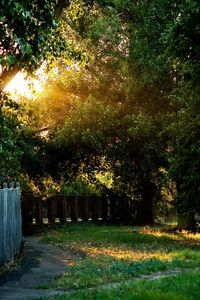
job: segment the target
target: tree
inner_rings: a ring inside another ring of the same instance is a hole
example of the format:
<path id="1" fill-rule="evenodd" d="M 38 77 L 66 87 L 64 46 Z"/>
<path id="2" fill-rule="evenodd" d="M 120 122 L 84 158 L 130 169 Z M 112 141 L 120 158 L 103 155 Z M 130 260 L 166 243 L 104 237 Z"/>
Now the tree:
<path id="1" fill-rule="evenodd" d="M 200 186 L 198 153 L 200 148 L 199 143 L 199 103 L 200 91 L 199 87 L 200 73 L 200 53 L 199 55 L 200 44 L 199 40 L 200 36 L 199 22 L 200 14 L 198 1 L 189 1 L 186 3 L 181 3 L 179 7 L 179 17 L 170 26 L 168 31 L 164 37 L 164 43 L 169 45 L 166 51 L 166 54 L 175 74 L 174 79 L 176 83 L 175 87 L 171 96 L 173 103 L 175 103 L 179 109 L 175 119 L 170 127 L 172 138 L 172 148 L 169 154 L 170 164 L 170 173 L 177 184 L 177 192 L 176 203 L 179 215 L 179 228 L 184 227 L 185 229 L 196 230 L 196 226 L 194 218 L 195 214 L 199 214 L 200 210 L 200 205 L 199 190 Z"/>
<path id="2" fill-rule="evenodd" d="M 0 153 L 1 157 L 0 164 L 0 173 L 1 177 L 6 179 L 7 177 L 12 178 L 18 177 L 20 169 L 20 159 L 22 155 L 22 149 L 18 148 L 19 142 L 19 135 L 21 131 L 20 124 L 17 119 L 17 112 L 18 106 L 12 102 L 9 98 L 4 96 L 1 100 L 0 105 L 0 132 L 1 130 L 0 139 Z"/>
<path id="3" fill-rule="evenodd" d="M 29 2 L 22 0 L 16 1 L 12 0 L 6 1 L 2 0 L 0 4 L 0 21 L 1 25 L 0 30 L 0 55 L 1 53 L 0 62 L 0 66 L 1 70 L 0 75 L 0 90 L 2 91 L 7 84 L 16 74 L 19 70 L 24 69 L 30 71 L 32 71 L 40 65 L 46 58 L 47 53 L 54 53 L 59 54 L 63 45 L 63 41 L 61 42 L 55 38 L 56 29 L 58 25 L 57 20 L 60 16 L 63 8 L 69 5 L 69 1 L 60 0 L 42 1 L 43 2 L 36 0 Z"/>
<path id="4" fill-rule="evenodd" d="M 37 102 L 32 102 L 29 115 L 34 117 L 30 124 L 39 132 L 47 125 L 46 138 L 46 154 L 48 171 L 59 176 L 74 177 L 81 172 L 87 173 L 91 181 L 96 179 L 97 172 L 109 171 L 112 173 L 113 185 L 110 194 L 119 210 L 129 205 L 134 218 L 145 224 L 153 222 L 153 208 L 160 194 L 162 168 L 170 181 L 176 182 L 176 207 L 181 215 L 187 215 L 193 219 L 195 213 L 199 211 L 199 162 L 197 158 L 199 151 L 198 133 L 199 121 L 199 65 L 199 10 L 197 0 L 181 1 L 142 0 L 133 2 L 129 0 L 124 1 L 114 0 L 112 1 L 94 1 L 80 1 L 72 2 L 68 13 L 63 16 L 62 23 L 66 36 L 70 36 L 71 44 L 76 45 L 78 50 L 83 49 L 88 60 L 84 69 L 76 64 L 74 69 L 69 70 L 61 59 L 58 63 L 55 76 L 47 83 L 53 88 L 40 99 L 41 107 L 37 108 Z M 47 53 L 48 41 L 44 39 L 41 54 Z M 16 46 L 22 52 L 19 42 Z M 47 117 L 51 110 L 51 118 Z M 30 69 L 35 65 L 31 62 Z"/>
<path id="5" fill-rule="evenodd" d="M 180 215 L 189 220 L 184 224 L 184 228 L 194 230 L 194 217 L 195 213 L 199 213 L 199 188 L 200 184 L 198 172 L 199 166 L 199 161 L 197 158 L 199 150 L 199 144 L 197 136 L 199 125 L 198 121 L 199 117 L 198 109 L 199 105 L 199 81 L 200 77 L 199 68 L 200 60 L 199 51 L 200 47 L 199 42 L 200 33 L 199 26 L 199 4 L 197 0 L 192 0 L 184 2 L 180 1 L 139 1 L 132 5 L 131 1 L 112 1 L 113 6 L 121 15 L 125 22 L 131 25 L 131 29 L 129 65 L 132 70 L 130 78 L 132 84 L 129 84 L 129 89 L 133 96 L 139 103 L 145 103 L 144 108 L 153 111 L 163 111 L 164 107 L 164 113 L 170 122 L 163 127 L 164 133 L 168 132 L 166 154 L 169 158 L 169 174 L 176 183 L 177 187 L 176 206 Z M 178 225 L 182 227 L 183 223 Z"/>
<path id="6" fill-rule="evenodd" d="M 94 62 L 89 62 L 85 70 L 81 68 L 81 72 L 59 68 L 60 75 L 57 79 L 57 84 L 51 82 L 51 86 L 57 86 L 62 92 L 62 103 L 66 102 L 65 109 L 68 105 L 69 110 L 61 113 L 59 118 L 53 111 L 55 131 L 51 125 L 50 137 L 56 150 L 52 153 L 59 153 L 59 163 L 56 159 L 56 165 L 61 167 L 58 172 L 66 177 L 81 171 L 87 173 L 91 180 L 95 180 L 95 175 L 97 171 L 101 172 L 105 166 L 101 164 L 103 158 L 113 173 L 113 180 L 112 197 L 121 211 L 123 206 L 127 206 L 128 201 L 133 203 L 131 213 L 143 224 L 153 223 L 153 208 L 159 191 L 156 182 L 159 176 L 159 168 L 163 165 L 164 157 L 163 153 L 165 145 L 160 142 L 159 133 L 162 128 L 162 116 L 160 112 L 160 106 L 155 109 L 157 104 L 163 101 L 164 95 L 160 100 L 161 90 L 161 84 L 157 87 L 157 80 L 153 84 L 147 69 L 146 70 L 151 86 L 146 86 L 141 75 L 137 80 L 138 86 L 127 85 L 127 79 L 132 77 L 134 72 L 130 68 L 137 71 L 138 63 L 133 53 L 129 54 L 129 42 L 131 38 L 128 31 L 124 34 L 124 26 L 136 26 L 128 19 L 121 21 L 116 15 L 116 11 L 103 14 L 99 7 L 99 16 L 92 16 L 90 21 L 81 22 L 80 26 L 85 29 L 81 33 L 88 44 L 88 49 L 92 44 L 94 49 L 90 54 L 95 57 Z M 48 112 L 52 106 L 52 96 L 46 96 L 43 102 L 42 110 Z M 71 103 L 72 98 L 77 100 Z M 71 82 L 67 83 L 70 77 Z"/>

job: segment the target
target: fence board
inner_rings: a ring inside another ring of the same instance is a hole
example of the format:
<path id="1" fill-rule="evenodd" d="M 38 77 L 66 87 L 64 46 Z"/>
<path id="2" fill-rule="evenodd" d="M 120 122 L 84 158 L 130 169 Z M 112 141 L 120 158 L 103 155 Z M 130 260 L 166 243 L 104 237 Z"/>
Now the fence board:
<path id="1" fill-rule="evenodd" d="M 14 188 L 12 186 L 8 188 L 4 185 L 3 189 L 0 189 L 0 267 L 8 262 L 13 261 L 16 254 L 20 251 L 22 239 L 22 221 L 21 214 L 20 193 L 20 189 L 18 186 Z"/>

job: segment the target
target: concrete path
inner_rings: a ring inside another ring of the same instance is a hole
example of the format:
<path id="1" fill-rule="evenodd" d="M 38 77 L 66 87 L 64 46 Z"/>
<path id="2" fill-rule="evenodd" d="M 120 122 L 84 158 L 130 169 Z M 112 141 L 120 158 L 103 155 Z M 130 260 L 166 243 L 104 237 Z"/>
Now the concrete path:
<path id="1" fill-rule="evenodd" d="M 81 258 L 79 256 L 68 251 L 63 250 L 57 247 L 40 242 L 39 237 L 28 237 L 25 242 L 24 258 L 20 266 L 15 270 L 9 273 L 0 276 L 0 300 L 23 300 L 34 299 L 39 297 L 53 295 L 62 293 L 62 291 L 38 289 L 38 287 L 42 287 L 50 282 L 56 277 L 60 275 L 66 271 L 68 263 L 72 260 L 79 259 Z"/>

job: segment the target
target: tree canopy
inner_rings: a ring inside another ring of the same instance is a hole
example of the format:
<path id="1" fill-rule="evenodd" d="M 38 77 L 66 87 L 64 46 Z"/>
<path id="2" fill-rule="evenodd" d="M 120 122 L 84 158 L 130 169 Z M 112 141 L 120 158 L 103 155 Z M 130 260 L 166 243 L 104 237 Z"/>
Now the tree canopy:
<path id="1" fill-rule="evenodd" d="M 56 36 L 56 29 L 58 26 L 58 19 L 60 16 L 63 8 L 69 5 L 69 1 L 60 0 L 42 1 L 35 0 L 30 2 L 24 1 L 11 1 L 13 0 L 5 1 L 2 0 L 0 4 L 0 41 L 1 39 L 0 45 L 1 87 L 2 91 L 6 85 L 10 80 L 19 70 L 24 69 L 32 71 L 40 65 L 46 58 L 47 53 L 54 53 L 59 54 L 63 45 Z"/>
<path id="2" fill-rule="evenodd" d="M 0 41 L 1 90 L 9 78 L 18 69 L 34 70 L 45 60 L 52 60 L 52 55 L 57 57 L 53 70 L 49 74 L 44 93 L 31 101 L 27 101 L 23 113 L 23 117 L 6 115 L 3 108 L 1 116 L 3 154 L 5 158 L 11 145 L 17 166 L 12 165 L 6 170 L 5 164 L 1 164 L 1 172 L 8 174 L 12 168 L 29 178 L 35 178 L 42 182 L 45 176 L 50 176 L 57 182 L 65 182 L 66 186 L 80 179 L 97 185 L 101 192 L 109 193 L 111 198 L 115 199 L 116 211 L 121 212 L 122 223 L 126 221 L 147 224 L 152 223 L 160 207 L 170 207 L 172 198 L 179 215 L 189 217 L 188 228 L 194 228 L 194 215 L 200 212 L 199 189 L 200 185 L 199 170 L 199 110 L 200 48 L 199 5 L 197 0 L 182 1 L 140 0 L 134 2 L 130 0 L 92 1 L 34 1 L 30 3 L 23 1 L 1 1 L 0 14 L 1 20 Z M 128 218 L 123 219 L 123 207 L 126 215 L 128 206 L 131 207 Z M 71 64 L 66 64 L 63 52 L 71 59 Z M 26 146 L 27 152 L 20 151 L 19 142 Z M 5 131 L 10 135 L 10 143 L 5 142 Z M 20 132 L 17 136 L 12 134 L 15 127 Z M 81 55 L 85 59 L 83 64 L 79 63 Z M 103 180 L 107 175 L 111 183 Z M 62 15 L 63 8 L 67 8 Z"/>

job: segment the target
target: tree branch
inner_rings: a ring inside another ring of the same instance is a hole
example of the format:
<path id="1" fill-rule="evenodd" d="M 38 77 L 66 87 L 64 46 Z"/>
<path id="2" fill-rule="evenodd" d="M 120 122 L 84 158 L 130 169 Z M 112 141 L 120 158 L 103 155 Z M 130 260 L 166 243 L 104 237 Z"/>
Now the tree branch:
<path id="1" fill-rule="evenodd" d="M 15 76 L 22 68 L 17 64 L 7 71 L 3 71 L 1 75 L 0 73 L 0 91 L 3 91 L 7 85 Z M 69 0 L 57 0 L 56 3 L 55 14 L 55 18 L 58 19 L 61 17 L 62 13 L 62 12 L 64 8 L 69 6 L 70 2 Z M 20 63 L 20 58 L 19 61 Z"/>
<path id="2" fill-rule="evenodd" d="M 55 11 L 55 15 L 56 19 L 59 19 L 61 17 L 63 9 L 68 6 L 70 5 L 70 1 L 68 0 L 57 0 L 57 3 Z"/>

